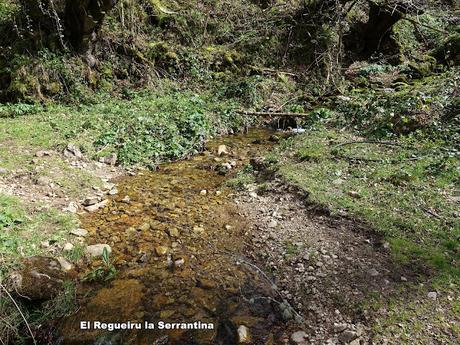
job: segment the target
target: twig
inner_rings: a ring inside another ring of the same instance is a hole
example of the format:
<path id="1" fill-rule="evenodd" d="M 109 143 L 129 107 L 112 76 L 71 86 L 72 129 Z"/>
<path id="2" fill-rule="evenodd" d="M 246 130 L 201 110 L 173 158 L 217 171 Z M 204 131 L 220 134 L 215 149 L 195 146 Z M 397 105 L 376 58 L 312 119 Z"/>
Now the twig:
<path id="1" fill-rule="evenodd" d="M 251 65 L 247 66 L 257 71 L 267 72 L 272 73 L 279 73 L 289 75 L 295 77 L 297 77 L 297 74 L 290 72 L 284 71 L 280 71 L 275 69 L 267 68 L 263 68 Z"/>
<path id="2" fill-rule="evenodd" d="M 35 338 L 31 329 L 24 315 L 16 302 L 5 287 L 0 282 L 0 287 L 2 288 L 13 303 L 20 314 L 25 323 L 32 338 L 34 344 L 37 345 Z"/>

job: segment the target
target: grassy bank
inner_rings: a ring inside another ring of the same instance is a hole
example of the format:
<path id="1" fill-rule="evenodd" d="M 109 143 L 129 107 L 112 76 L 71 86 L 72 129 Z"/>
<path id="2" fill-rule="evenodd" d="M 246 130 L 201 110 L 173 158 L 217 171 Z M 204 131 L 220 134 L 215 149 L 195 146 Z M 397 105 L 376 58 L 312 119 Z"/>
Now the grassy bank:
<path id="1" fill-rule="evenodd" d="M 279 173 L 290 182 L 308 191 L 311 201 L 325 206 L 334 213 L 351 215 L 366 222 L 374 229 L 384 235 L 390 244 L 394 255 L 402 262 L 406 263 L 413 260 L 427 263 L 449 277 L 460 279 L 458 238 L 460 234 L 460 222 L 458 216 L 459 159 L 442 150 L 441 144 L 430 140 L 418 138 L 401 138 L 397 141 L 370 141 L 349 133 L 330 129 L 322 129 L 308 132 L 304 135 L 287 140 L 284 144 L 285 153 L 280 159 Z"/>

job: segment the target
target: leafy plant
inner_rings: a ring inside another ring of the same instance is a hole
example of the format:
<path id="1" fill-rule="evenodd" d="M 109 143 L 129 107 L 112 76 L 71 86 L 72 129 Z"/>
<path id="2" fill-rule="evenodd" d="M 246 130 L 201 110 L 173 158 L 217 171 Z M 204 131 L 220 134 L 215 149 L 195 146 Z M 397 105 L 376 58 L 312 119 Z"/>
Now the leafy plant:
<path id="1" fill-rule="evenodd" d="M 112 263 L 110 259 L 110 254 L 106 247 L 103 249 L 102 258 L 103 266 L 98 267 L 89 272 L 83 279 L 83 281 L 91 282 L 94 281 L 108 281 L 112 279 L 117 275 L 118 271 Z"/>

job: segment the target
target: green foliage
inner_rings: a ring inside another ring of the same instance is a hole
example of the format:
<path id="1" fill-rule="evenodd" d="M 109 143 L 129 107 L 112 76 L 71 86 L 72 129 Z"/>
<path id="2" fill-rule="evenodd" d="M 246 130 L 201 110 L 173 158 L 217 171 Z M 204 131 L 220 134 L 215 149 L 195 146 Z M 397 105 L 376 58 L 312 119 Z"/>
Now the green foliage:
<path id="1" fill-rule="evenodd" d="M 32 212 L 25 207 L 18 199 L 0 194 L 0 251 L 6 256 L 0 270 L 0 281 L 12 266 L 16 265 L 19 259 L 23 256 L 27 256 L 40 254 L 44 251 L 39 244 L 45 240 L 56 241 L 61 240 L 65 234 L 76 226 L 76 219 L 72 216 L 63 214 L 53 209 L 42 208 L 40 211 Z"/>
<path id="2" fill-rule="evenodd" d="M 234 177 L 230 179 L 225 182 L 225 185 L 231 188 L 233 188 L 237 190 L 241 190 L 245 188 L 246 186 L 250 184 L 255 183 L 255 177 L 253 174 L 253 169 L 252 165 L 247 165 L 237 173 Z"/>
<path id="3" fill-rule="evenodd" d="M 443 110 L 450 107 L 455 101 L 455 94 L 459 78 L 456 68 L 445 73 L 418 81 L 414 81 L 412 85 L 406 84 L 401 85 L 395 84 L 396 92 L 383 93 L 379 90 L 369 89 L 352 89 L 350 101 L 340 101 L 336 109 L 343 117 L 338 120 L 340 124 L 349 128 L 362 131 L 368 135 L 383 137 L 395 134 L 408 133 L 420 129 L 429 129 L 433 126 L 439 129 L 445 125 L 442 116 Z M 453 130 L 450 135 L 455 135 Z"/>
<path id="4" fill-rule="evenodd" d="M 103 266 L 98 267 L 89 272 L 83 279 L 83 281 L 91 282 L 94 281 L 108 281 L 113 279 L 117 275 L 118 271 L 112 263 L 110 259 L 110 254 L 104 246 L 102 257 Z"/>

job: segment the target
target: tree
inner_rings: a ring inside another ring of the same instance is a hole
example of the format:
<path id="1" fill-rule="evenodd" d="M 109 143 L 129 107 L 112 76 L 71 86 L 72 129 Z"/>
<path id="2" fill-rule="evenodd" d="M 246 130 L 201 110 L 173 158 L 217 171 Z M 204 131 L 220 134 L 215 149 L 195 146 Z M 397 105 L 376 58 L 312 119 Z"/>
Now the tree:
<path id="1" fill-rule="evenodd" d="M 77 51 L 87 50 L 97 34 L 107 13 L 115 6 L 118 0 L 21 0 L 21 4 L 27 19 L 29 26 L 34 30 L 40 30 L 42 35 L 52 36 L 58 39 L 62 46 L 66 46 L 67 42 Z"/>

